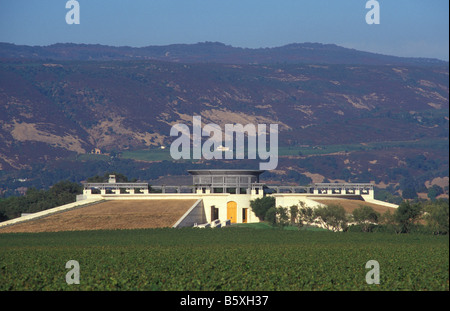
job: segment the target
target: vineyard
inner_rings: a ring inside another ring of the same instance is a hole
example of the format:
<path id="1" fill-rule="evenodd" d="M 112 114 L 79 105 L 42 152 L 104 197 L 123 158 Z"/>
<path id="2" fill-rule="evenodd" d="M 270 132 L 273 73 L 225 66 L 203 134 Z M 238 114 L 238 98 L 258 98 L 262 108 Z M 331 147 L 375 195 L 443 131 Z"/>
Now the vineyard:
<path id="1" fill-rule="evenodd" d="M 347 233 L 297 231 L 274 229 L 232 228 L 218 229 L 157 229 L 36 233 L 22 233 L 0 234 L 0 291 L 19 290 L 119 290 L 123 291 L 136 290 L 188 290 L 199 291 L 280 290 L 291 291 L 312 290 L 316 291 L 329 290 L 449 290 L 449 237 L 413 234 Z M 378 260 L 380 268 L 380 284 L 367 285 L 365 278 L 367 271 L 365 265 L 368 260 Z M 66 274 L 70 271 L 64 265 L 70 260 L 78 260 L 80 268 L 80 284 L 67 285 Z"/>

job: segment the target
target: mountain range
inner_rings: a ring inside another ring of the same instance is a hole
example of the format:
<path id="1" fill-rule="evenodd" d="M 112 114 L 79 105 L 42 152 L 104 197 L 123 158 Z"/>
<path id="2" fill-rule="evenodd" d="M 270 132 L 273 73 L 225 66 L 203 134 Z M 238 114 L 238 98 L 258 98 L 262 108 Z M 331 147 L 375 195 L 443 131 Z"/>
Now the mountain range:
<path id="1" fill-rule="evenodd" d="M 266 64 L 285 63 L 294 64 L 300 63 L 317 64 L 349 64 L 372 65 L 445 65 L 449 62 L 430 58 L 423 58 L 399 57 L 360 51 L 342 47 L 332 44 L 310 43 L 294 43 L 279 47 L 254 49 L 235 47 L 218 42 L 204 42 L 193 44 L 175 44 L 162 46 L 132 47 L 127 46 L 117 47 L 95 44 L 83 44 L 61 43 L 45 46 L 29 46 L 0 43 L 0 58 L 35 59 L 74 60 L 155 60 L 185 63 L 213 63 L 236 64 Z"/>
<path id="2" fill-rule="evenodd" d="M 286 152 L 280 159 L 279 171 L 285 173 L 290 170 L 313 178 L 318 176 L 337 180 L 343 174 L 326 175 L 331 171 L 322 164 L 333 157 L 337 172 L 348 171 L 349 180 L 369 171 L 378 180 L 398 182 L 401 174 L 389 175 L 389 170 L 404 168 L 411 176 L 419 178 L 422 184 L 441 178 L 448 178 L 448 145 L 449 115 L 449 92 L 448 63 L 437 59 L 404 58 L 364 52 L 328 44 L 309 43 L 288 45 L 276 48 L 247 49 L 228 46 L 221 43 L 206 42 L 190 45 L 151 46 L 140 48 L 77 44 L 57 44 L 45 47 L 21 46 L 0 42 L 0 168 L 4 173 L 31 168 L 35 165 L 65 159 L 74 155 L 86 154 L 97 148 L 103 153 L 119 154 L 123 152 L 168 146 L 173 139 L 169 135 L 172 124 L 183 123 L 191 126 L 193 114 L 201 116 L 204 123 L 279 124 L 280 146 L 295 153 Z M 299 151 L 346 145 L 342 153 L 304 153 Z M 418 157 L 435 164 L 433 170 L 411 167 L 410 162 Z"/>

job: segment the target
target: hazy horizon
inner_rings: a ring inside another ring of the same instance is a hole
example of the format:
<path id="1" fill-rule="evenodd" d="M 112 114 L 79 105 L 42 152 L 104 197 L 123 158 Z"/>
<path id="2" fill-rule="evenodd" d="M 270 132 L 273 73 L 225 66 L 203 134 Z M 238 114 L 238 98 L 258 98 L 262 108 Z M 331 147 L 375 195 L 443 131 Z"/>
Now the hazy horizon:
<path id="1" fill-rule="evenodd" d="M 157 47 L 161 47 L 175 45 L 193 45 L 206 43 L 221 44 L 234 48 L 249 49 L 253 50 L 271 48 L 279 48 L 290 45 L 301 44 L 312 44 L 333 45 L 344 48 L 353 50 L 387 56 L 406 58 L 428 59 L 432 59 L 447 62 L 448 64 L 449 60 L 447 60 L 431 57 L 399 56 L 390 54 L 373 52 L 369 51 L 360 50 L 352 48 L 345 47 L 337 44 L 331 43 L 309 42 L 295 42 L 284 44 L 285 45 L 266 47 L 252 48 L 237 46 L 216 41 L 215 42 L 209 41 L 202 41 L 204 42 L 188 43 L 178 43 L 155 45 L 134 46 L 126 45 L 114 45 L 95 43 L 85 43 L 63 42 L 58 42 L 46 45 L 29 45 L 17 44 L 10 42 L 0 42 L 0 43 L 13 44 L 17 46 L 40 47 L 49 47 L 54 45 L 63 44 L 86 45 L 95 45 L 106 46 L 116 48 L 126 47 L 135 48 Z"/>
<path id="2" fill-rule="evenodd" d="M 68 11 L 65 6 L 67 1 L 49 0 L 34 1 L 18 0 L 0 0 L 0 41 L 19 45 L 38 46 L 46 46 L 58 43 L 97 44 L 112 46 L 129 46 L 133 47 L 160 46 L 175 44 L 193 44 L 201 42 L 220 42 L 234 47 L 251 48 L 263 48 L 278 47 L 294 43 L 315 42 L 325 44 L 335 44 L 342 47 L 380 54 L 403 57 L 432 58 L 449 61 L 449 2 L 445 0 L 424 1 L 418 0 L 399 0 L 393 1 L 377 0 L 380 4 L 380 25 L 370 25 L 366 23 L 365 16 L 369 10 L 365 6 L 367 1 L 355 0 L 348 0 L 344 2 L 325 0 L 284 0 L 280 1 L 270 0 L 224 1 L 206 0 L 169 0 L 165 1 L 147 0 L 120 1 L 116 0 L 103 1 L 99 0 L 93 1 L 78 0 L 80 7 L 80 25 L 67 25 L 65 18 Z"/>

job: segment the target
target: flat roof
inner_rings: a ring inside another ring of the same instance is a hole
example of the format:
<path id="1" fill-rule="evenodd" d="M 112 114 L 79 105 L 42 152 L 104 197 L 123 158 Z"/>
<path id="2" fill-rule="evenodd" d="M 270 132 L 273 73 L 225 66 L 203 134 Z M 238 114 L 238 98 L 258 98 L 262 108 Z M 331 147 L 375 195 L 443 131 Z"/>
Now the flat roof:
<path id="1" fill-rule="evenodd" d="M 137 182 L 135 183 L 130 182 L 124 183 L 111 183 L 106 182 L 102 183 L 82 183 L 85 189 L 94 188 L 104 189 L 109 188 L 119 189 L 120 188 L 133 188 L 135 189 L 146 188 L 148 187 L 148 183 Z"/>
<path id="2" fill-rule="evenodd" d="M 258 176 L 264 172 L 266 171 L 264 170 L 259 170 L 237 169 L 231 169 L 227 170 L 221 169 L 200 169 L 198 170 L 188 170 L 188 172 L 192 175 L 214 175 L 218 176 L 227 175 L 247 175 Z"/>

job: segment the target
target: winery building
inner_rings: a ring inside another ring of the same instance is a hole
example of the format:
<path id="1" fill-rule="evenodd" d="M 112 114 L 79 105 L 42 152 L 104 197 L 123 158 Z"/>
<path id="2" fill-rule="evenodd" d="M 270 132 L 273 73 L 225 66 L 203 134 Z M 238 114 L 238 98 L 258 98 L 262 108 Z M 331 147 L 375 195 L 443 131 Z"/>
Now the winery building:
<path id="1" fill-rule="evenodd" d="M 110 180 L 106 183 L 85 183 L 83 195 L 79 196 L 78 200 L 101 198 L 106 200 L 137 199 L 155 200 L 168 199 L 196 199 L 196 202 L 173 227 L 196 226 L 215 226 L 236 223 L 255 223 L 261 220 L 251 211 L 250 202 L 265 195 L 275 196 L 276 206 L 289 207 L 293 205 L 298 205 L 300 201 L 311 207 L 322 205 L 314 199 L 327 198 L 336 198 L 357 199 L 393 207 L 397 207 L 392 204 L 375 200 L 373 184 L 367 183 L 317 183 L 310 186 L 276 186 L 268 187 L 260 181 L 260 175 L 265 171 L 259 170 L 241 170 L 205 169 L 203 170 L 188 170 L 192 177 L 192 185 L 152 186 L 153 190 L 159 190 L 159 193 L 150 193 L 148 183 L 116 183 L 114 176 L 110 176 Z"/>

